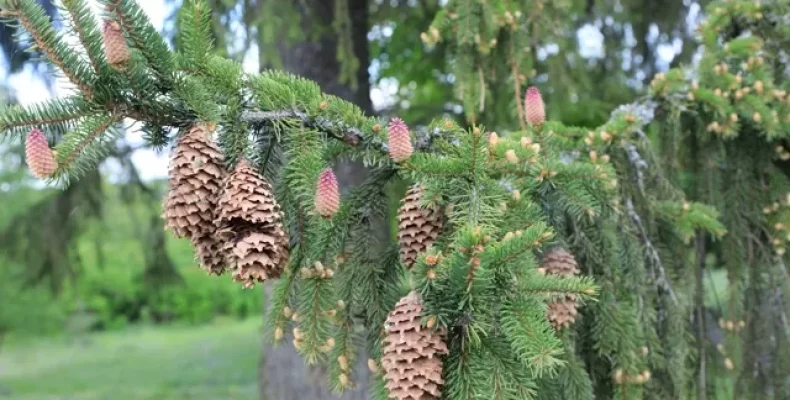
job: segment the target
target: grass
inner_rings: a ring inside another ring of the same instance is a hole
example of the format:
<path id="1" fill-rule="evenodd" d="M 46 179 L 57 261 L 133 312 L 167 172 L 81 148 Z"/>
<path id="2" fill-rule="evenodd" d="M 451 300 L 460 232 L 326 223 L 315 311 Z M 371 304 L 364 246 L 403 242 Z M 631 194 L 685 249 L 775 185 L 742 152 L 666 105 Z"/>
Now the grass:
<path id="1" fill-rule="evenodd" d="M 16 340 L 0 349 L 0 399 L 29 400 L 121 400 L 230 399 L 234 400 L 257 399 L 257 367 L 260 345 L 260 319 L 251 319 L 246 321 L 224 320 L 200 326 L 137 327 L 115 332 L 97 333 L 78 337 Z"/>

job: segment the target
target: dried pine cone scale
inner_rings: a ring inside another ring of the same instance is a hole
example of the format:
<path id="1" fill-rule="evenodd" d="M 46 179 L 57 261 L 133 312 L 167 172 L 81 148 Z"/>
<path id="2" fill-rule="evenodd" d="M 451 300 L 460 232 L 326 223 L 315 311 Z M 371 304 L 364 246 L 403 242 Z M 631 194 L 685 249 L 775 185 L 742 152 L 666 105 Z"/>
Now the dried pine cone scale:
<path id="1" fill-rule="evenodd" d="M 553 300 L 548 306 L 548 318 L 553 327 L 558 330 L 570 327 L 575 321 L 578 315 L 577 302 L 577 296 L 573 295 L 567 295 L 562 298 Z M 540 267 L 546 274 L 564 276 L 572 276 L 579 273 L 578 264 L 573 255 L 563 249 L 554 249 L 546 254 Z"/>
<path id="2" fill-rule="evenodd" d="M 403 200 L 398 215 L 398 233 L 401 261 L 409 267 L 413 265 L 418 255 L 432 246 L 442 230 L 442 216 L 439 209 L 423 208 L 421 202 L 423 191 L 422 187 L 418 185 L 412 185 Z"/>
<path id="3" fill-rule="evenodd" d="M 549 315 L 549 319 L 555 329 L 561 329 L 570 327 L 575 321 L 578 314 L 577 305 L 577 298 L 573 295 L 568 295 L 565 299 L 557 300 L 548 305 Z"/>
<path id="4" fill-rule="evenodd" d="M 427 400 L 436 399 L 441 396 L 441 388 L 444 382 L 442 378 L 442 360 L 438 357 L 447 353 L 447 347 L 440 332 L 421 326 L 422 309 L 421 298 L 417 292 L 413 292 L 401 299 L 389 314 L 385 326 L 386 336 L 383 340 L 383 352 L 381 364 L 384 369 L 384 376 L 390 399 L 403 400 Z"/>
<path id="5" fill-rule="evenodd" d="M 200 262 L 202 268 L 210 274 L 222 275 L 225 271 L 225 262 L 220 245 L 215 238 L 213 234 L 206 234 L 191 240 L 196 252 L 196 257 Z"/>

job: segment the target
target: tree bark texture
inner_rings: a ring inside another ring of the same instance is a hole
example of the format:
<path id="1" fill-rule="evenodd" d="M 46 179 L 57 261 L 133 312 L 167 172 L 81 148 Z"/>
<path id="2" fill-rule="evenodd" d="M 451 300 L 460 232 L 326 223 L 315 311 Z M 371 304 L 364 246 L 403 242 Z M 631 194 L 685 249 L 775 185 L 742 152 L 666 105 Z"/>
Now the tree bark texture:
<path id="1" fill-rule="evenodd" d="M 369 74 L 367 68 L 369 62 L 368 35 L 368 0 L 349 0 L 352 28 L 353 49 L 361 64 L 357 74 L 357 88 L 339 82 L 340 66 L 337 56 L 338 38 L 331 28 L 335 0 L 300 0 L 297 6 L 302 17 L 301 25 L 306 41 L 298 43 L 283 43 L 280 47 L 280 55 L 285 70 L 312 80 L 319 84 L 323 91 L 354 103 L 367 113 L 373 112 L 370 96 Z M 260 399 L 273 400 L 311 400 L 338 399 L 329 390 L 327 369 L 322 366 L 308 367 L 305 362 L 291 344 L 292 338 L 288 332 L 282 345 L 275 347 L 265 343 L 261 354 L 259 378 Z M 349 400 L 366 399 L 369 387 L 370 373 L 367 367 L 367 357 L 363 348 L 358 354 L 352 378 L 356 386 L 339 398 Z M 363 182 L 368 172 L 358 163 L 339 163 L 334 168 L 343 192 Z M 315 37 L 316 29 L 322 29 L 321 37 Z"/>

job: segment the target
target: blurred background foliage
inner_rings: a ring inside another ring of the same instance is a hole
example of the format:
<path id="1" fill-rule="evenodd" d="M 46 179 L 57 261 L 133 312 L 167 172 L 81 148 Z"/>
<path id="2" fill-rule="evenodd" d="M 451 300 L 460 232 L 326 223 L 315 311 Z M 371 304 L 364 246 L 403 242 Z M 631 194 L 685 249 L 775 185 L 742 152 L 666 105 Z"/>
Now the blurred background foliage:
<path id="1" fill-rule="evenodd" d="M 96 399 L 123 379 L 98 375 L 106 384 L 90 386 L 91 379 L 72 376 L 63 368 L 36 369 L 40 351 L 60 360 L 85 359 L 87 371 L 112 371 L 111 364 L 99 355 L 102 342 L 139 364 L 158 363 L 181 373 L 189 362 L 238 359 L 238 364 L 219 362 L 204 373 L 216 375 L 165 379 L 147 374 L 137 374 L 164 388 L 179 387 L 175 392 L 136 390 L 138 398 L 254 398 L 255 371 L 237 379 L 215 372 L 254 367 L 259 340 L 256 336 L 264 295 L 260 290 L 243 291 L 223 279 L 209 279 L 196 266 L 188 242 L 171 239 L 162 229 L 160 200 L 167 186 L 165 181 L 144 181 L 131 157 L 139 149 L 126 142 L 119 143 L 117 152 L 108 158 L 103 172 L 84 178 L 65 191 L 41 187 L 26 173 L 20 143 L 0 143 L 0 286 L 0 396 L 20 396 L 36 382 L 51 382 L 42 399 L 60 392 Z M 325 90 L 350 100 L 369 112 L 400 117 L 419 129 L 442 114 L 468 120 L 454 92 L 453 52 L 445 42 L 426 47 L 420 39 L 446 0 L 211 0 L 217 42 L 225 55 L 243 61 L 248 69 L 282 68 L 317 81 Z M 694 61 L 697 45 L 692 38 L 706 1 L 588 0 L 563 0 L 555 2 L 561 13 L 547 18 L 546 30 L 532 33 L 522 49 L 535 60 L 525 81 L 540 87 L 551 118 L 572 125 L 595 127 L 605 122 L 614 108 L 643 94 L 654 73 Z M 47 67 L 13 41 L 14 30 L 3 24 L 0 33 L 5 79 L 2 98 L 7 105 L 16 101 L 9 77 L 26 69 L 55 87 Z M 511 88 L 491 88 L 484 122 L 491 130 L 514 125 L 517 106 Z M 726 281 L 713 264 L 706 300 L 714 315 L 726 292 Z M 178 29 L 179 0 L 166 0 L 165 11 L 163 29 L 171 38 Z M 71 338 L 95 331 L 110 331 L 78 355 L 70 352 Z M 194 390 L 195 381 L 240 385 L 241 389 Z M 360 180 L 358 168 L 350 168 L 339 176 L 346 184 Z M 57 337 L 30 348 L 28 336 Z M 54 0 L 39 0 L 56 19 L 58 11 Z M 169 355 L 180 356 L 185 365 L 162 360 Z M 258 322 L 228 322 L 256 316 Z M 404 192 L 404 187 L 392 187 L 393 192 Z"/>

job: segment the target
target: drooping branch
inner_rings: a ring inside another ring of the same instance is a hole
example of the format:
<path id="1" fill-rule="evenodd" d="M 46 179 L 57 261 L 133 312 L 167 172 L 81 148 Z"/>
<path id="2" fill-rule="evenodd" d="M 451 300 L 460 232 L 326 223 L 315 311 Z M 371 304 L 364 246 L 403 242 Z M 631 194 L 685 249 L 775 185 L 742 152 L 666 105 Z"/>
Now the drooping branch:
<path id="1" fill-rule="evenodd" d="M 658 277 L 655 282 L 669 292 L 671 298 L 676 304 L 679 303 L 678 299 L 667 277 L 666 272 L 658 252 L 650 239 L 639 215 L 635 210 L 632 200 L 629 198 L 626 199 L 626 208 L 629 216 L 638 228 L 648 257 L 650 260 L 654 268 L 658 269 Z"/>

